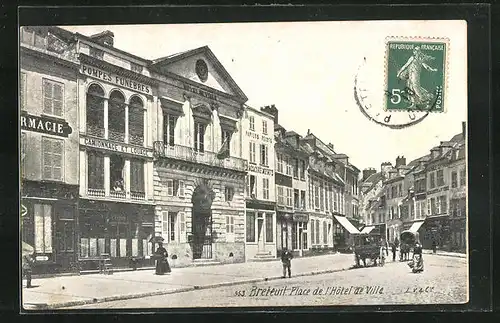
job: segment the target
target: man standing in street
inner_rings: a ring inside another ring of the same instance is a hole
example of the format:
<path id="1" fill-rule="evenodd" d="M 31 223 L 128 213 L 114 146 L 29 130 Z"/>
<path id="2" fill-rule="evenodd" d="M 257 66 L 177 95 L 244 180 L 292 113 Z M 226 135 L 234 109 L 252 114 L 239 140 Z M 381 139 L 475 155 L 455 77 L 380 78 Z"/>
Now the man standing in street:
<path id="1" fill-rule="evenodd" d="M 286 248 L 284 248 L 282 252 L 281 259 L 283 267 L 283 274 L 282 278 L 284 278 L 286 277 L 286 273 L 288 270 L 288 277 L 291 278 L 291 260 L 293 257 L 292 253 Z"/>
<path id="2" fill-rule="evenodd" d="M 31 285 L 32 277 L 32 267 L 33 259 L 31 255 L 27 254 L 22 256 L 22 268 L 23 276 L 25 276 L 27 280 L 27 284 L 26 288 L 32 288 L 32 283 Z"/>
<path id="3" fill-rule="evenodd" d="M 394 241 L 391 245 L 392 257 L 393 262 L 397 261 L 396 260 L 396 251 L 397 249 L 396 244 Z"/>

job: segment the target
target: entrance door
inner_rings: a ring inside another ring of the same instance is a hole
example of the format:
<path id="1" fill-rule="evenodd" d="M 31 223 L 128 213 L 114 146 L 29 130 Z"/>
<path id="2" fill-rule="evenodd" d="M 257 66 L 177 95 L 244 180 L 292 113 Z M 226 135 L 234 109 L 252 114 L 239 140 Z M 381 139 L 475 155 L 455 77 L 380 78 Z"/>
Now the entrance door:
<path id="1" fill-rule="evenodd" d="M 74 212 L 74 208 L 63 208 L 58 210 L 56 229 L 55 235 L 57 247 L 56 258 L 55 260 L 60 267 L 59 270 L 66 272 L 76 270 L 75 243 L 75 233 Z"/>
<path id="2" fill-rule="evenodd" d="M 264 252 L 265 250 L 265 235 L 264 218 L 262 213 L 258 213 L 257 225 L 258 241 L 258 252 Z"/>
<path id="3" fill-rule="evenodd" d="M 212 259 L 212 218 L 211 211 L 207 211 L 203 212 L 199 211 L 194 211 L 192 218 L 192 228 L 193 238 L 192 242 L 193 254 L 193 259 L 202 259 L 200 258 L 208 259 Z"/>

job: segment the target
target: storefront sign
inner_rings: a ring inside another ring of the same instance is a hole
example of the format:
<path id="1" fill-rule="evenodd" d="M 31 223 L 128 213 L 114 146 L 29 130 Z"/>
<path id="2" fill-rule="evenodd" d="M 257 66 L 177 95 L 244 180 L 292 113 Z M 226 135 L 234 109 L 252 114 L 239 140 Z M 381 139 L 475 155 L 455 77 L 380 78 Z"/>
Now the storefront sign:
<path id="1" fill-rule="evenodd" d="M 22 113 L 20 117 L 21 127 L 24 130 L 38 132 L 53 135 L 64 137 L 68 137 L 68 135 L 72 133 L 72 129 L 69 125 L 65 120 L 47 116 L 38 116 L 30 115 L 26 113 Z"/>
<path id="2" fill-rule="evenodd" d="M 37 261 L 48 261 L 49 259 L 49 257 L 47 256 L 36 256 L 35 259 Z"/>
<path id="3" fill-rule="evenodd" d="M 111 73 L 102 70 L 98 68 L 83 64 L 82 63 L 80 70 L 81 73 L 88 76 L 122 87 L 135 91 L 150 95 L 152 95 L 152 91 L 149 86 L 133 80 Z"/>
<path id="4" fill-rule="evenodd" d="M 153 157 L 153 151 L 142 147 L 136 147 L 121 143 L 116 143 L 105 140 L 98 139 L 92 138 L 84 138 L 84 144 L 89 147 L 97 148 L 122 153 L 137 155 L 145 157 Z"/>
<path id="5" fill-rule="evenodd" d="M 266 175 L 272 176 L 274 172 L 273 171 L 273 170 L 255 165 L 251 164 L 249 164 L 249 166 L 248 170 L 251 172 L 253 172 Z"/>
<path id="6" fill-rule="evenodd" d="M 22 204 L 21 205 L 21 215 L 22 217 L 26 216 L 28 212 L 27 207 Z"/>
<path id="7" fill-rule="evenodd" d="M 447 191 L 449 190 L 449 186 L 445 186 L 443 187 L 438 188 L 428 191 L 427 190 L 427 195 L 435 194 L 436 193 L 440 192 Z"/>
<path id="8" fill-rule="evenodd" d="M 200 89 L 187 84 L 183 84 L 184 89 L 188 91 L 199 95 L 212 100 L 217 101 L 217 97 L 214 94 Z"/>
<path id="9" fill-rule="evenodd" d="M 250 138 L 258 140 L 262 140 L 264 142 L 269 143 L 273 143 L 273 139 L 271 137 L 265 136 L 260 136 L 259 134 L 252 131 L 247 130 L 246 132 L 246 136 L 250 137 Z"/>

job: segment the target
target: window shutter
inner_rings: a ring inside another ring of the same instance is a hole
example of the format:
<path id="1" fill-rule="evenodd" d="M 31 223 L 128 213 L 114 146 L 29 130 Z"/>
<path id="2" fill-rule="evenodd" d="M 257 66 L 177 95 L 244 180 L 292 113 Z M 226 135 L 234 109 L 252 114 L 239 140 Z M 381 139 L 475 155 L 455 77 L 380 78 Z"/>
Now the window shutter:
<path id="1" fill-rule="evenodd" d="M 231 231 L 229 232 L 234 233 L 234 217 L 230 216 L 230 227 Z"/>
<path id="2" fill-rule="evenodd" d="M 20 73 L 20 106 L 22 110 L 25 106 L 26 96 L 25 89 L 26 91 L 26 74 L 24 73 Z"/>
<path id="3" fill-rule="evenodd" d="M 43 109 L 44 113 L 52 114 L 52 85 L 49 81 L 45 80 L 43 82 L 43 89 L 44 105 Z"/>
<path id="4" fill-rule="evenodd" d="M 167 180 L 167 195 L 169 196 L 173 196 L 173 180 Z"/>
<path id="5" fill-rule="evenodd" d="M 184 197 L 185 195 L 185 185 L 184 181 L 180 180 L 179 183 L 179 195 L 180 197 Z"/>
<path id="6" fill-rule="evenodd" d="M 229 233 L 230 231 L 230 226 L 229 228 L 230 222 L 229 216 L 226 216 L 226 233 Z"/>
<path id="7" fill-rule="evenodd" d="M 169 236 L 169 226 L 168 215 L 168 211 L 163 211 L 162 214 L 162 220 L 161 218 L 162 224 L 162 234 L 161 234 L 168 242 Z"/>
<path id="8" fill-rule="evenodd" d="M 53 114 L 57 116 L 62 116 L 63 112 L 63 88 L 62 84 L 53 83 Z"/>
<path id="9" fill-rule="evenodd" d="M 185 217 L 185 213 L 183 212 L 179 212 L 179 227 L 180 241 L 178 241 L 182 243 L 186 242 L 186 230 Z"/>
<path id="10" fill-rule="evenodd" d="M 56 180 L 62 180 L 62 166 L 63 160 L 62 162 L 63 152 L 63 142 L 60 140 L 52 140 L 52 157 L 53 179 Z"/>
<path id="11" fill-rule="evenodd" d="M 51 179 L 52 177 L 52 142 L 47 138 L 43 138 L 42 141 L 43 163 L 43 178 L 46 179 Z"/>

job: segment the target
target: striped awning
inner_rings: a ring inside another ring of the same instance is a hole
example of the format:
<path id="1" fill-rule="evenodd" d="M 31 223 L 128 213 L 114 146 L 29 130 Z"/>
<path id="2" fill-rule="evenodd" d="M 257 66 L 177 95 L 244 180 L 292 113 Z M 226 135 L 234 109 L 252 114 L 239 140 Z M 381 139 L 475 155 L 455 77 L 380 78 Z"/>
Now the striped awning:
<path id="1" fill-rule="evenodd" d="M 352 234 L 355 233 L 360 233 L 360 232 L 346 217 L 342 216 L 334 215 L 335 219 L 350 233 Z"/>
<path id="2" fill-rule="evenodd" d="M 374 226 L 365 226 L 361 231 L 362 234 L 368 234 L 376 227 Z"/>

